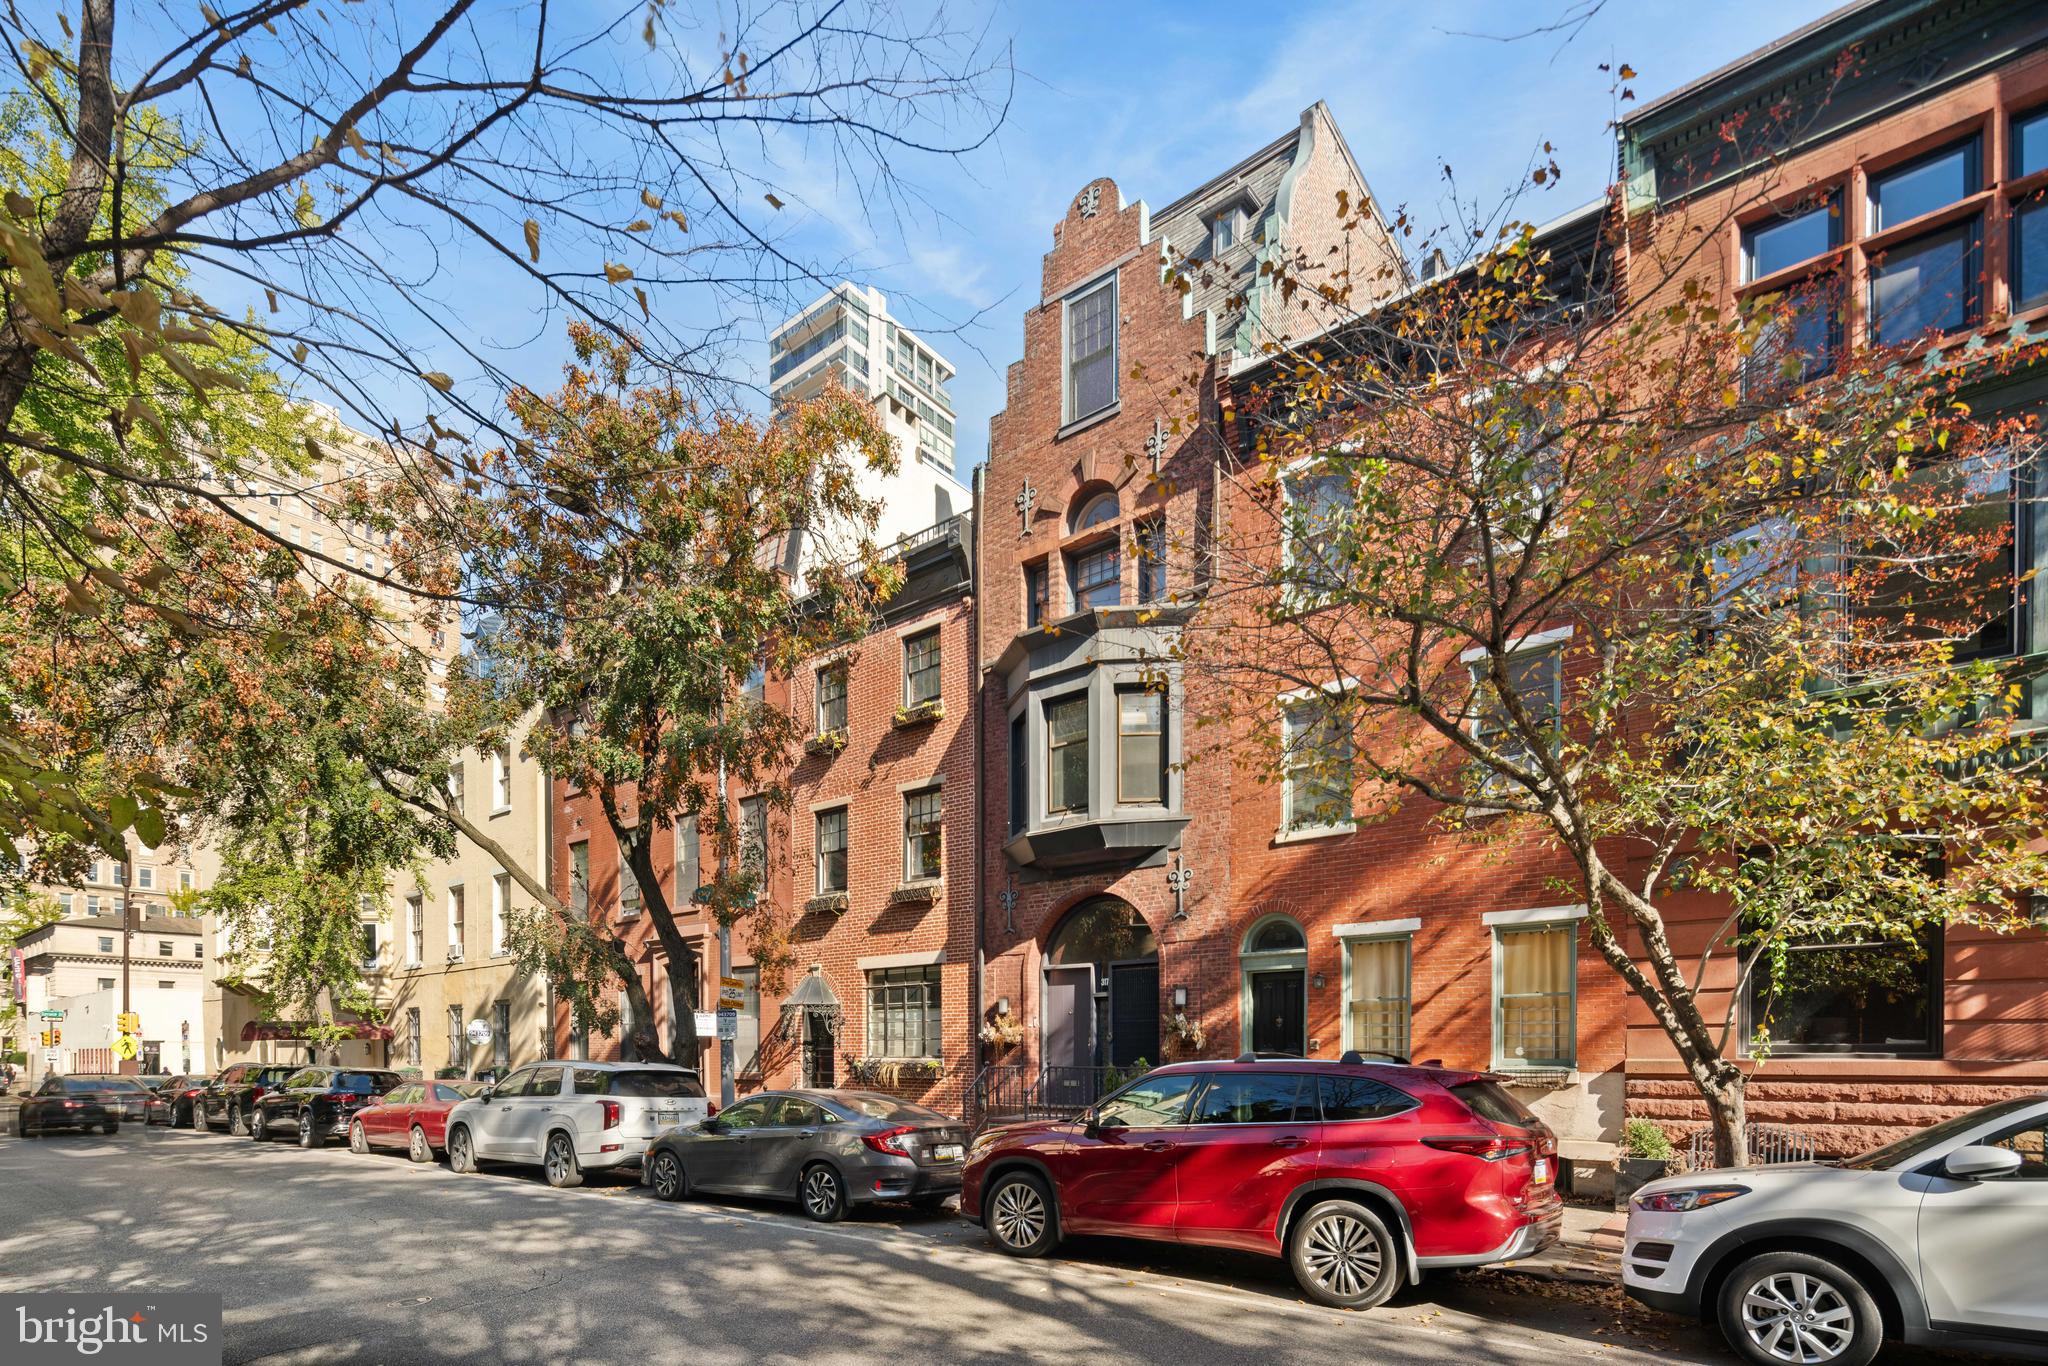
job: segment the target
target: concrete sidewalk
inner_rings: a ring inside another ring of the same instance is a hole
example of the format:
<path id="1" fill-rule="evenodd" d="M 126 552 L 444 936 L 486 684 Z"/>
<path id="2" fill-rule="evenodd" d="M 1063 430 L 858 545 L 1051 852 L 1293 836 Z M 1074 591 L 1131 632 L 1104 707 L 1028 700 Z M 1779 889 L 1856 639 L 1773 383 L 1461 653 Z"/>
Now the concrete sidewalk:
<path id="1" fill-rule="evenodd" d="M 1626 1215 L 1608 1210 L 1567 1204 L 1563 1213 L 1563 1227 L 1559 1241 L 1535 1256 L 1523 1260 L 1499 1264 L 1498 1270 L 1558 1280 L 1618 1284 Z"/>

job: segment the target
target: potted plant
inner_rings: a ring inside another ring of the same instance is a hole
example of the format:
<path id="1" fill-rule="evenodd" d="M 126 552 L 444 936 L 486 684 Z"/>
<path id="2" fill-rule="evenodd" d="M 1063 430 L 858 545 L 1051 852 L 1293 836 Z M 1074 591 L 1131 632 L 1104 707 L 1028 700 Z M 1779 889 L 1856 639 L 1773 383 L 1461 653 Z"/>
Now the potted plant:
<path id="1" fill-rule="evenodd" d="M 896 728 L 906 728 L 941 719 L 946 715 L 943 699 L 932 699 L 925 702 L 900 706 L 895 710 L 893 723 Z"/>
<path id="2" fill-rule="evenodd" d="M 1024 1031 L 1021 1021 L 1006 1013 L 997 1015 L 989 1020 L 982 1026 L 979 1036 L 982 1043 L 998 1050 L 1004 1050 L 1021 1044 L 1024 1039 Z"/>
<path id="3" fill-rule="evenodd" d="M 1167 1014 L 1163 1020 L 1166 1038 L 1190 1055 L 1198 1055 L 1206 1044 L 1206 1032 L 1201 1022 L 1180 1009 Z"/>
<path id="4" fill-rule="evenodd" d="M 1616 1209 L 1626 1209 L 1631 1196 L 1643 1186 L 1668 1174 L 1674 1151 L 1669 1138 L 1661 1126 L 1650 1120 L 1638 1117 L 1626 1119 L 1623 1126 L 1615 1192 Z"/>
<path id="5" fill-rule="evenodd" d="M 804 748 L 807 754 L 816 755 L 826 754 L 835 755 L 844 750 L 848 743 L 848 735 L 844 729 L 823 732 L 810 737 L 804 743 Z"/>

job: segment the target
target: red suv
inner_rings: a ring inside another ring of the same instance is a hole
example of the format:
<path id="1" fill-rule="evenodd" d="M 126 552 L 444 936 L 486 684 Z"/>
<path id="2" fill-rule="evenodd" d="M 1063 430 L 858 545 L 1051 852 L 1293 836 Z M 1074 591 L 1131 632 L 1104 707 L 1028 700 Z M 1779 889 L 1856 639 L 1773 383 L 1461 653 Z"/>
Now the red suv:
<path id="1" fill-rule="evenodd" d="M 1073 1121 L 1015 1125 L 989 1131 L 974 1140 L 963 1175 L 962 1213 L 983 1223 L 998 1248 L 1017 1256 L 1043 1256 L 1068 1234 L 1113 1234 L 1284 1255 L 1304 1293 L 1321 1304 L 1372 1308 L 1427 1268 L 1472 1266 L 1526 1257 L 1554 1241 L 1561 1221 L 1554 1134 L 1488 1073 L 1373 1063 L 1348 1053 L 1338 1063 L 1301 1059 L 1176 1064 L 1155 1070 L 1118 1090 Z"/>

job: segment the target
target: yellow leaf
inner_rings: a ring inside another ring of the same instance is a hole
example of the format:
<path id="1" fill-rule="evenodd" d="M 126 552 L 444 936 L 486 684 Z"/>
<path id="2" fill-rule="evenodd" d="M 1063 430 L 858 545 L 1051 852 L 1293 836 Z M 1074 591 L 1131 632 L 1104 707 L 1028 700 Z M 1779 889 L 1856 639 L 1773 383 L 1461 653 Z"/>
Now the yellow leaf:
<path id="1" fill-rule="evenodd" d="M 650 209 L 658 212 L 664 208 L 664 202 L 662 198 L 643 188 L 640 193 L 641 202 Z"/>
<path id="2" fill-rule="evenodd" d="M 688 232 L 686 217 L 682 211 L 668 211 L 663 215 L 676 225 L 679 231 Z"/>
<path id="3" fill-rule="evenodd" d="M 645 219 L 637 219 L 625 226 L 625 231 L 633 233 L 645 232 L 650 230 L 652 226 L 651 222 Z"/>
<path id="4" fill-rule="evenodd" d="M 604 272 L 608 282 L 616 285 L 633 278 L 633 271 L 621 263 L 612 262 L 605 265 Z"/>
<path id="5" fill-rule="evenodd" d="M 772 207 L 778 210 L 784 208 L 784 203 L 774 193 L 766 193 L 764 197 L 767 203 Z"/>
<path id="6" fill-rule="evenodd" d="M 540 240 L 540 226 L 536 220 L 529 218 L 524 222 L 524 234 L 530 260 L 535 264 L 539 262 Z"/>
<path id="7" fill-rule="evenodd" d="M 651 315 L 645 290 L 635 285 L 634 292 L 643 313 L 643 319 L 651 320 Z"/>
<path id="8" fill-rule="evenodd" d="M 277 296 L 273 289 L 266 288 L 264 291 L 268 303 L 269 309 L 273 313 L 277 312 L 279 308 Z"/>
<path id="9" fill-rule="evenodd" d="M 448 393 L 452 388 L 452 380 L 443 372 L 426 372 L 420 376 L 427 383 L 439 392 Z"/>

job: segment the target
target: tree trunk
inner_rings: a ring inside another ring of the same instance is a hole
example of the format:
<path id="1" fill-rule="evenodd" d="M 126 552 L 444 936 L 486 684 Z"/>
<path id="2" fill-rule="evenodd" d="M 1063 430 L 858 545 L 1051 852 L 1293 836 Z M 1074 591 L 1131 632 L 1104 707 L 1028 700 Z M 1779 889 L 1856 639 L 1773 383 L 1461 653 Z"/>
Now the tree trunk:
<path id="1" fill-rule="evenodd" d="M 701 969 L 698 954 L 676 924 L 673 908 L 651 861 L 652 830 L 639 821 L 629 827 L 621 822 L 615 802 L 609 793 L 602 793 L 600 802 L 639 887 L 643 906 L 668 961 L 672 1062 L 701 1069 L 705 1043 L 697 1035 L 695 1018 Z"/>
<path id="2" fill-rule="evenodd" d="M 1730 1069 L 1732 1074 L 1722 1078 L 1701 1079 L 1698 1084 L 1709 1111 L 1713 1134 L 1716 1167 L 1728 1168 L 1748 1165 L 1746 1106 L 1746 1079 L 1739 1071 Z"/>

